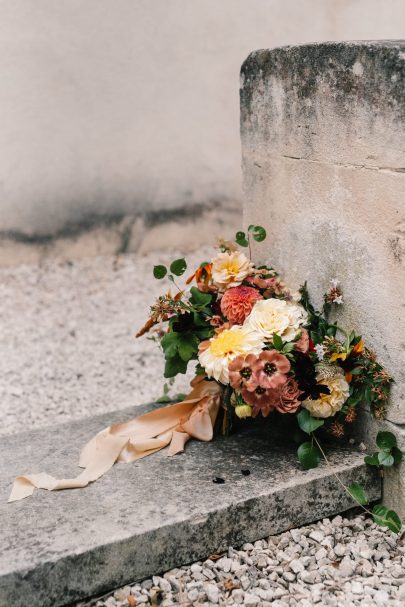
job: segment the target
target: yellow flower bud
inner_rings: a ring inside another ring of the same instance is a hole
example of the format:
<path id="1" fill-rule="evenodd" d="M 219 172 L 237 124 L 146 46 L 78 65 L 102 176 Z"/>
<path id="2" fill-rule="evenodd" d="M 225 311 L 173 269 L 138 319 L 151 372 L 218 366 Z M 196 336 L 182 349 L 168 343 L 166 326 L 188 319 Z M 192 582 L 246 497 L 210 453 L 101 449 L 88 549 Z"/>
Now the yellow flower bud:
<path id="1" fill-rule="evenodd" d="M 242 404 L 244 405 L 239 405 L 235 408 L 235 412 L 237 416 L 241 419 L 244 419 L 252 416 L 252 408 L 251 406 L 247 404 Z"/>

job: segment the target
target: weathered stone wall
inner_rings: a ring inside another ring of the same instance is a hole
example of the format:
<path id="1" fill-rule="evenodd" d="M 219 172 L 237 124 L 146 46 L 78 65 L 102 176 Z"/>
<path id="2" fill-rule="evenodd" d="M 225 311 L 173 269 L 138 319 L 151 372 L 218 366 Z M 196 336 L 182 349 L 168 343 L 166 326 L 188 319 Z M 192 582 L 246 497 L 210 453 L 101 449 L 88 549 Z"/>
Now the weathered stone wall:
<path id="1" fill-rule="evenodd" d="M 341 280 L 345 303 L 338 317 L 341 324 L 363 333 L 366 341 L 396 380 L 387 417 L 401 434 L 401 424 L 405 424 L 404 305 L 405 301 L 404 258 L 405 236 L 405 41 L 314 44 L 253 52 L 243 64 L 241 72 L 241 125 L 245 202 L 245 223 L 265 224 L 269 234 L 267 249 L 262 245 L 256 254 L 264 254 L 295 288 L 306 279 L 318 307 L 332 277 Z"/>

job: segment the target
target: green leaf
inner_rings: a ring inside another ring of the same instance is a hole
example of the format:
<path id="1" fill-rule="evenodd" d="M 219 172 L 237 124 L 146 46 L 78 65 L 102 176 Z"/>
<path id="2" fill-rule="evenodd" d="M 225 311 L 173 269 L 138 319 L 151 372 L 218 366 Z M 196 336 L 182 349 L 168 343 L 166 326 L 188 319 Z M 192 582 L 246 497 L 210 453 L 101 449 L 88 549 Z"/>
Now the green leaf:
<path id="1" fill-rule="evenodd" d="M 173 274 L 177 276 L 181 276 L 185 271 L 187 267 L 187 264 L 184 258 L 180 258 L 172 262 L 170 266 L 170 270 Z"/>
<path id="2" fill-rule="evenodd" d="M 379 463 L 383 466 L 388 467 L 392 466 L 394 463 L 394 458 L 389 451 L 383 450 L 385 451 L 382 451 L 378 452 L 378 459 Z"/>
<path id="3" fill-rule="evenodd" d="M 391 453 L 394 459 L 394 465 L 398 465 L 402 460 L 403 454 L 401 450 L 397 447 L 395 446 L 391 449 Z"/>
<path id="4" fill-rule="evenodd" d="M 397 441 L 395 436 L 393 433 L 386 431 L 379 431 L 376 438 L 376 443 L 379 448 L 385 450 L 389 450 L 393 447 L 397 445 Z"/>
<path id="5" fill-rule="evenodd" d="M 167 272 L 167 268 L 165 266 L 161 265 L 155 265 L 153 269 L 153 276 L 157 279 L 162 279 L 166 276 Z"/>
<path id="6" fill-rule="evenodd" d="M 164 373 L 164 377 L 167 378 L 175 377 L 178 373 L 185 373 L 187 368 L 187 362 L 183 361 L 180 357 L 174 357 L 172 358 L 166 359 L 166 361 Z"/>
<path id="7" fill-rule="evenodd" d="M 154 402 L 161 404 L 167 403 L 171 402 L 172 399 L 167 395 L 163 394 L 162 396 L 155 400 L 157 401 Z"/>
<path id="8" fill-rule="evenodd" d="M 276 350 L 281 351 L 283 347 L 283 342 L 281 338 L 278 334 L 274 334 L 272 339 L 273 345 Z"/>
<path id="9" fill-rule="evenodd" d="M 321 454 L 318 448 L 310 442 L 304 442 L 298 447 L 297 453 L 299 460 L 301 464 L 304 469 L 309 469 L 317 467 L 320 461 Z"/>
<path id="10" fill-rule="evenodd" d="M 355 482 L 352 482 L 348 487 L 348 491 L 355 501 L 361 505 L 363 505 L 367 504 L 369 500 L 365 491 L 362 486 Z"/>
<path id="11" fill-rule="evenodd" d="M 289 353 L 293 351 L 295 347 L 295 343 L 293 342 L 288 342 L 287 344 L 286 342 L 282 349 L 282 352 L 285 353 Z"/>
<path id="12" fill-rule="evenodd" d="M 262 226 L 258 226 L 250 225 L 248 229 L 248 230 L 252 235 L 255 241 L 260 242 L 264 241 L 266 237 L 266 231 Z"/>
<path id="13" fill-rule="evenodd" d="M 401 521 L 399 517 L 395 511 L 389 509 L 381 504 L 379 504 L 373 507 L 372 513 L 374 522 L 380 526 L 387 527 L 395 533 L 399 533 L 402 527 Z"/>
<path id="14" fill-rule="evenodd" d="M 208 293 L 204 293 L 199 290 L 198 288 L 194 287 L 193 286 L 190 290 L 191 296 L 190 300 L 192 304 L 199 306 L 204 307 L 208 306 L 211 303 L 212 299 L 212 295 Z"/>
<path id="15" fill-rule="evenodd" d="M 378 458 L 378 453 L 374 453 L 373 455 L 366 455 L 364 458 L 365 463 L 372 466 L 377 466 L 377 468 L 380 464 Z"/>
<path id="16" fill-rule="evenodd" d="M 191 334 L 185 334 L 187 335 L 182 335 L 178 343 L 178 351 L 180 356 L 183 361 L 188 362 L 194 355 L 197 351 L 199 341 L 195 335 Z"/>
<path id="17" fill-rule="evenodd" d="M 247 247 L 249 244 L 248 239 L 247 241 L 245 232 L 241 231 L 238 231 L 235 236 L 235 240 L 238 245 L 243 247 Z"/>
<path id="18" fill-rule="evenodd" d="M 336 336 L 337 328 L 336 326 L 332 325 L 331 326 L 330 325 L 326 331 L 326 335 L 330 337 L 334 337 Z"/>
<path id="19" fill-rule="evenodd" d="M 163 336 L 161 340 L 161 344 L 165 354 L 166 359 L 171 358 L 176 356 L 178 348 L 178 343 L 180 334 L 172 331 L 167 333 Z"/>
<path id="20" fill-rule="evenodd" d="M 302 409 L 297 416 L 299 426 L 305 433 L 310 434 L 320 427 L 324 425 L 324 421 L 313 418 L 310 414 L 308 410 Z"/>

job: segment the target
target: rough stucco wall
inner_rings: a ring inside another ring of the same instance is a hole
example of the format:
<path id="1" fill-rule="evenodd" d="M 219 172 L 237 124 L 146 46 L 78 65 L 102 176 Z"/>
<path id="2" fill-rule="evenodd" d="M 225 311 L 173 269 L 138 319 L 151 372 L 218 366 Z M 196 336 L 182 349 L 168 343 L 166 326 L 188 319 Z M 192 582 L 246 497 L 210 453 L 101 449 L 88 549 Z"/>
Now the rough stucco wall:
<path id="1" fill-rule="evenodd" d="M 10 231 L 41 236 L 63 230 L 66 224 L 106 217 L 224 200 L 240 201 L 240 146 L 238 138 L 237 80 L 240 63 L 252 49 L 313 40 L 401 36 L 405 26 L 405 6 L 402 0 L 229 0 L 109 0 L 0 0 L 0 205 L 0 234 Z"/>
<path id="2" fill-rule="evenodd" d="M 241 68 L 241 122 L 244 182 L 246 196 L 245 223 L 259 223 L 268 227 L 269 235 L 266 256 L 295 288 L 306 279 L 318 307 L 331 277 L 341 279 L 345 305 L 338 318 L 342 325 L 360 331 L 395 378 L 387 419 L 405 425 L 404 317 L 405 285 L 403 269 L 405 240 L 405 42 L 307 45 L 252 53 Z"/>

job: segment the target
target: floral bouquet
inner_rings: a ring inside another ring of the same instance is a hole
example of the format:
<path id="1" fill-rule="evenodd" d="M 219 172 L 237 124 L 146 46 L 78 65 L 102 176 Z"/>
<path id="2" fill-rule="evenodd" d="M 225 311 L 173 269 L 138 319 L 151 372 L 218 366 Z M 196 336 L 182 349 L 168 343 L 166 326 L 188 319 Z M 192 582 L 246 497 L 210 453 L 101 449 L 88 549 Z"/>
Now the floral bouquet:
<path id="1" fill-rule="evenodd" d="M 159 341 L 166 359 L 164 375 L 170 383 L 177 374 L 186 372 L 189 362 L 196 361 L 196 376 L 191 383 L 193 391 L 178 402 L 101 430 L 82 450 L 80 464 L 85 469 L 78 478 L 58 480 L 46 474 L 29 475 L 16 478 L 10 500 L 14 501 L 31 495 L 35 487 L 51 490 L 85 486 L 100 477 L 117 461 L 130 462 L 167 447 L 169 457 L 182 451 L 190 437 L 210 441 L 218 427 L 228 435 L 236 418 L 261 420 L 271 416 L 293 419 L 292 427 L 309 437 L 298 448 L 298 459 L 305 469 L 316 467 L 322 456 L 327 461 L 317 433 L 321 429 L 338 438 L 345 434 L 345 426 L 355 421 L 359 406 L 368 405 L 367 411 L 379 419 L 383 418 L 392 379 L 377 361 L 374 353 L 365 347 L 362 338 L 353 331 L 349 333 L 328 318 L 332 308 L 344 304 L 338 280 L 332 279 L 321 312 L 317 312 L 310 302 L 306 284 L 296 294 L 286 287 L 274 269 L 267 265 L 256 266 L 238 247 L 250 249 L 251 239 L 261 243 L 267 236 L 264 227 L 251 225 L 246 233 L 238 231 L 234 243 L 220 241 L 217 257 L 202 264 L 187 280 L 184 288 L 177 285 L 177 279 L 187 271 L 187 264 L 183 258 L 172 262 L 169 269 L 160 264 L 153 268 L 155 279 L 169 279 L 178 292 L 160 296 L 152 307 L 149 318 L 137 337 L 154 330 L 153 338 Z M 366 463 L 382 468 L 400 463 L 402 455 L 391 432 L 380 432 L 377 437 L 378 452 L 365 457 Z M 396 513 L 380 504 L 374 507 L 371 513 L 375 521 L 395 531 L 400 531 L 401 523 Z M 369 502 L 364 490 L 357 482 L 344 489 L 369 513 L 365 505 Z M 167 384 L 162 402 L 170 401 Z"/>
<path id="2" fill-rule="evenodd" d="M 186 285 L 194 285 L 188 290 L 177 285 L 176 280 L 186 272 L 187 267 L 185 259 L 177 259 L 167 268 L 161 265 L 153 267 L 156 279 L 168 278 L 178 291 L 174 296 L 171 291 L 161 296 L 151 308 L 150 318 L 136 336 L 143 335 L 154 327 L 165 357 L 165 377 L 170 380 L 180 373 L 185 373 L 189 362 L 197 360 L 196 374 L 208 382 L 215 382 L 220 393 L 223 417 L 221 426 L 225 435 L 232 427 L 234 418 L 254 418 L 258 421 L 269 416 L 295 416 L 300 430 L 312 437 L 300 445 L 297 452 L 300 463 L 306 469 L 316 467 L 324 453 L 316 433 L 321 427 L 336 438 L 344 436 L 346 426 L 355 420 L 360 406 L 368 405 L 367 410 L 378 419 L 384 418 L 392 378 L 377 361 L 374 353 L 365 347 L 361 336 L 352 331 L 348 332 L 329 319 L 332 308 L 343 305 L 343 296 L 337 280 L 332 278 L 321 312 L 317 312 L 311 304 L 305 283 L 296 294 L 286 287 L 275 270 L 267 265 L 256 266 L 238 247 L 246 247 L 250 250 L 251 239 L 260 242 L 267 238 L 264 227 L 250 225 L 247 233 L 237 232 L 235 242 L 220 241 L 218 255 L 208 262 L 204 262 L 186 281 Z M 380 432 L 376 441 L 381 451 L 365 458 L 368 464 L 387 467 L 399 462 L 402 455 L 391 432 Z M 367 501 L 364 490 L 354 482 L 347 490 L 362 507 Z M 379 505 L 373 515 L 378 522 L 386 524 L 387 509 Z M 388 524 L 397 531 L 400 521 L 393 512 L 389 511 L 396 521 Z"/>

